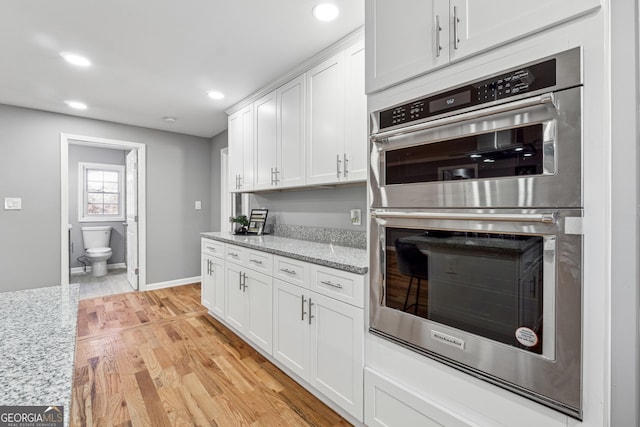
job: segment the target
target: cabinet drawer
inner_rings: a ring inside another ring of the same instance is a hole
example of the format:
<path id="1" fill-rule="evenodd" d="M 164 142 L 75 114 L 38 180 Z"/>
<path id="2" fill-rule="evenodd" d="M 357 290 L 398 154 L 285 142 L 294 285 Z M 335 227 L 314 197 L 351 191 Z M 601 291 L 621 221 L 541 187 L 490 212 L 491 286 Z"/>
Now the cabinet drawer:
<path id="1" fill-rule="evenodd" d="M 308 288 L 310 264 L 306 263 L 306 262 L 279 256 L 274 256 L 274 270 L 273 275 L 274 277 L 289 283 Z"/>
<path id="2" fill-rule="evenodd" d="M 311 269 L 311 274 L 310 289 L 322 294 L 353 305 L 362 308 L 364 307 L 364 296 L 365 276 L 321 266 L 313 265 Z"/>
<path id="3" fill-rule="evenodd" d="M 217 241 L 209 239 L 203 238 L 201 241 L 201 252 L 212 256 L 220 258 L 224 258 L 224 243 Z"/>
<path id="4" fill-rule="evenodd" d="M 246 263 L 246 258 L 247 250 L 242 247 L 230 245 L 226 245 L 225 250 L 225 259 L 229 261 L 236 262 L 242 264 Z"/>
<path id="5" fill-rule="evenodd" d="M 273 255 L 265 252 L 252 250 L 247 250 L 247 267 L 266 274 L 271 275 L 273 266 Z"/>

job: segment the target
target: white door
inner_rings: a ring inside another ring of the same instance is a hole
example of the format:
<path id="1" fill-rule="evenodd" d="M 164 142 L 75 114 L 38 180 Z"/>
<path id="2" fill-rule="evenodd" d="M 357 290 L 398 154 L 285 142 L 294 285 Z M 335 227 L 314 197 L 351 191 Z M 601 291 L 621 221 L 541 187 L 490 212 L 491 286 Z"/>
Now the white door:
<path id="1" fill-rule="evenodd" d="M 449 19 L 448 0 L 404 0 L 400 1 L 373 0 L 365 2 L 365 20 L 366 58 L 366 89 L 368 94 L 390 86 L 448 63 L 448 33 Z M 440 50 L 435 48 L 439 41 Z"/>
<path id="2" fill-rule="evenodd" d="M 138 250 L 138 172 L 137 149 L 131 149 L 126 156 L 126 187 L 125 191 L 126 207 L 126 220 L 125 224 L 126 234 L 126 252 L 127 278 L 129 283 L 135 291 L 139 289 L 139 277 L 138 273 L 139 269 Z"/>
<path id="3" fill-rule="evenodd" d="M 510 0 L 507 4 L 502 0 L 471 1 L 467 0 L 451 0 L 450 5 L 450 11 L 452 22 L 457 20 L 457 27 L 450 27 L 451 42 L 450 55 L 451 60 L 457 59 L 472 55 L 539 31 L 600 7 L 601 0 L 567 0 L 559 2 L 555 0 L 538 0 L 534 2 L 527 0 Z M 458 43 L 453 37 L 457 35 Z"/>
<path id="4" fill-rule="evenodd" d="M 340 182 L 342 175 L 342 166 L 344 150 L 345 126 L 344 55 L 340 53 L 315 67 L 307 73 L 308 113 L 308 147 L 309 151 L 307 155 L 307 184 L 319 184 Z"/>
<path id="5" fill-rule="evenodd" d="M 304 380 L 308 381 L 309 377 L 309 327 L 308 304 L 308 295 L 305 297 L 303 288 L 285 282 L 274 278 L 273 308 L 274 312 L 273 321 L 273 357 L 279 361 Z"/>
<path id="6" fill-rule="evenodd" d="M 245 293 L 245 300 L 246 306 L 245 317 L 246 334 L 248 338 L 271 355 L 272 348 L 272 277 L 265 274 L 256 272 L 249 270 L 245 270 L 246 277 L 244 283 L 243 289 Z"/>
<path id="7" fill-rule="evenodd" d="M 368 148 L 367 111 L 364 78 L 365 78 L 365 57 L 364 42 L 360 42 L 345 51 L 345 65 L 346 77 L 345 81 L 346 105 L 346 129 L 343 171 L 344 177 L 347 181 L 367 181 L 367 160 Z"/>
<path id="8" fill-rule="evenodd" d="M 359 420 L 363 419 L 363 379 L 364 345 L 363 339 L 364 327 L 364 310 L 335 300 L 313 292 L 310 294 L 312 319 L 310 329 L 311 348 L 310 353 L 310 383 L 317 389 Z"/>
<path id="9" fill-rule="evenodd" d="M 254 103 L 254 121 L 255 145 L 255 160 L 256 164 L 255 177 L 255 189 L 264 189 L 274 187 L 275 179 L 275 170 L 278 166 L 277 157 L 277 145 L 276 92 L 274 91 Z"/>

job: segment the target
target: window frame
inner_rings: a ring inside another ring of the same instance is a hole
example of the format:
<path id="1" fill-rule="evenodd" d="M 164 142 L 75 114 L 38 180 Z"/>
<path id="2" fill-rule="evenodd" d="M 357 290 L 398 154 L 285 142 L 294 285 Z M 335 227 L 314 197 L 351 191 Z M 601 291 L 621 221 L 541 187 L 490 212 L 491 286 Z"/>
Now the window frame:
<path id="1" fill-rule="evenodd" d="M 125 177 L 125 166 L 123 165 L 82 162 L 78 162 L 78 222 L 106 222 L 125 221 L 125 216 L 124 195 L 125 187 L 124 183 Z M 87 181 L 87 170 L 95 170 L 113 172 L 118 172 L 118 215 L 96 214 L 89 214 L 87 211 L 88 200 Z"/>

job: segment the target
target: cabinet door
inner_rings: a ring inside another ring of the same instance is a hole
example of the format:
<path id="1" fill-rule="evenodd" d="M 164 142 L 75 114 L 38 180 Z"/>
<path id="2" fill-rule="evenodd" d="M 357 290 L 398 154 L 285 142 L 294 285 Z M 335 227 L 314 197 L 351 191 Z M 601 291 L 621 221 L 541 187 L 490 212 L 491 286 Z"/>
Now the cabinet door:
<path id="1" fill-rule="evenodd" d="M 334 183 L 339 181 L 342 175 L 342 158 L 344 145 L 345 129 L 344 55 L 340 53 L 315 67 L 307 73 L 308 113 L 308 145 L 309 151 L 307 155 L 307 184 Z"/>
<path id="2" fill-rule="evenodd" d="M 278 151 L 279 163 L 277 175 L 278 186 L 285 187 L 305 185 L 305 157 L 306 153 L 305 122 L 305 75 L 301 75 L 278 89 L 277 95 L 278 101 L 278 138 L 279 142 Z"/>
<path id="3" fill-rule="evenodd" d="M 274 175 L 277 164 L 277 143 L 276 92 L 274 91 L 254 103 L 255 129 L 255 161 L 256 165 L 255 174 L 255 189 L 262 189 L 271 188 L 274 184 Z"/>
<path id="4" fill-rule="evenodd" d="M 248 191 L 253 190 L 254 184 L 254 141 L 253 104 L 241 110 L 242 126 L 242 173 L 240 182 L 242 191 Z"/>
<path id="5" fill-rule="evenodd" d="M 438 66 L 448 64 L 449 5 L 447 0 L 365 0 L 365 36 L 367 53 L 366 58 L 366 93 L 372 93 L 428 71 Z M 438 41 L 442 50 L 437 48 Z"/>
<path id="6" fill-rule="evenodd" d="M 308 294 L 305 299 L 304 289 L 274 278 L 273 356 L 290 370 L 307 382 L 309 378 L 309 351 Z"/>
<path id="7" fill-rule="evenodd" d="M 242 175 L 242 117 L 240 111 L 229 116 L 228 121 L 228 177 L 229 187 L 232 192 L 240 191 L 239 184 L 239 180 Z"/>
<path id="8" fill-rule="evenodd" d="M 223 260 L 215 257 L 211 257 L 211 262 L 209 282 L 208 288 L 210 303 L 209 309 L 213 314 L 217 315 L 220 319 L 224 319 L 225 311 L 225 264 Z"/>
<path id="9" fill-rule="evenodd" d="M 363 420 L 363 384 L 364 310 L 312 292 L 310 296 L 311 300 L 311 312 L 313 316 L 310 329 L 311 350 L 310 357 L 310 383 L 317 389 L 339 405 L 359 420 Z"/>
<path id="10" fill-rule="evenodd" d="M 212 303 L 213 297 L 213 276 L 211 273 L 211 265 L 213 258 L 212 256 L 203 254 L 201 257 L 201 304 L 208 309 L 211 310 Z"/>
<path id="11" fill-rule="evenodd" d="M 246 277 L 243 287 L 246 307 L 245 318 L 245 334 L 250 340 L 270 354 L 272 350 L 272 278 L 268 275 L 250 270 L 244 270 Z"/>
<path id="12" fill-rule="evenodd" d="M 344 179 L 348 181 L 365 181 L 367 177 L 367 152 L 368 148 L 367 109 L 364 83 L 365 59 L 364 42 L 360 42 L 345 51 L 345 79 L 346 107 L 345 142 L 343 171 Z"/>
<path id="13" fill-rule="evenodd" d="M 568 0 L 559 2 L 554 0 L 540 0 L 533 2 L 525 0 L 513 0 L 506 2 L 499 0 L 485 0 L 481 1 L 463 0 L 450 0 L 450 12 L 453 24 L 450 29 L 451 39 L 450 56 L 451 60 L 463 58 L 506 43 L 542 30 L 551 26 L 588 12 L 600 6 L 600 0 Z"/>
<path id="14" fill-rule="evenodd" d="M 245 324 L 245 303 L 244 292 L 241 286 L 241 280 L 242 266 L 227 262 L 225 269 L 225 289 L 226 307 L 225 319 L 228 324 L 239 331 L 243 331 Z"/>

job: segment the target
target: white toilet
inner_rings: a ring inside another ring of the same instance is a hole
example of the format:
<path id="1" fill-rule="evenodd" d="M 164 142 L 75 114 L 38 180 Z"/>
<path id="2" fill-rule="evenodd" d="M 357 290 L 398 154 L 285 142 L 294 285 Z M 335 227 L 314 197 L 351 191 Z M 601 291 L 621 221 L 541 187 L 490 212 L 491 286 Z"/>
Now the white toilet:
<path id="1" fill-rule="evenodd" d="M 107 261 L 112 255 L 112 251 L 110 247 L 109 248 L 112 226 L 96 226 L 94 227 L 81 227 L 82 234 L 85 251 L 85 255 L 90 261 L 92 266 L 91 273 L 92 277 L 99 277 L 107 274 Z"/>

